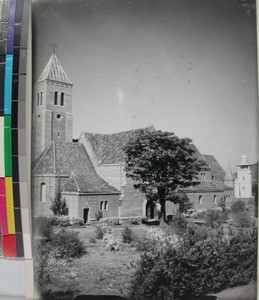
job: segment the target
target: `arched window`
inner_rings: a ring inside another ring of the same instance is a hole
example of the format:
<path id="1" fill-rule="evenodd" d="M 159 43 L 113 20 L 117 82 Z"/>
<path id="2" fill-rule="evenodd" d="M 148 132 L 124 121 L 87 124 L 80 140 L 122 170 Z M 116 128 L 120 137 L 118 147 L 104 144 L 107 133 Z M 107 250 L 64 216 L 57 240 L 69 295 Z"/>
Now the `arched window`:
<path id="1" fill-rule="evenodd" d="M 40 96 L 40 105 L 42 105 L 42 98 L 43 96 L 41 91 Z"/>
<path id="2" fill-rule="evenodd" d="M 64 93 L 62 91 L 61 96 L 61 106 L 64 106 Z"/>
<path id="3" fill-rule="evenodd" d="M 54 105 L 58 105 L 58 93 L 57 90 L 54 94 Z"/>
<path id="4" fill-rule="evenodd" d="M 202 203 L 202 195 L 199 196 L 198 204 L 201 205 Z"/>
<path id="5" fill-rule="evenodd" d="M 108 201 L 105 201 L 104 208 L 106 210 L 108 210 Z"/>
<path id="6" fill-rule="evenodd" d="M 215 205 L 217 202 L 217 195 L 214 195 L 214 199 L 213 200 Z"/>
<path id="7" fill-rule="evenodd" d="M 46 202 L 46 185 L 45 183 L 41 183 L 40 190 L 40 201 L 42 202 Z"/>
<path id="8" fill-rule="evenodd" d="M 100 203 L 100 210 L 103 210 L 103 204 L 104 204 L 102 200 Z"/>
<path id="9" fill-rule="evenodd" d="M 40 99 L 38 98 L 40 98 L 40 94 L 38 92 L 37 95 L 37 105 L 38 107 L 40 103 Z"/>

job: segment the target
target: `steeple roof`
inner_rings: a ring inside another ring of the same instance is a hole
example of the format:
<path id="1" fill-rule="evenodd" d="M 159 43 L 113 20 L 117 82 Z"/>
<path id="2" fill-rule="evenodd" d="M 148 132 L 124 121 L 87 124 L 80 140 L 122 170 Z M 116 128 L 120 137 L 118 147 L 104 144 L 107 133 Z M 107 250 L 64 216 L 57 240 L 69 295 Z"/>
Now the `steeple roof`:
<path id="1" fill-rule="evenodd" d="M 224 180 L 229 181 L 230 181 L 234 180 L 234 176 L 230 167 L 231 166 L 229 166 L 226 171 L 226 176 L 225 174 Z"/>
<path id="2" fill-rule="evenodd" d="M 40 82 L 44 80 L 51 80 L 64 83 L 71 84 L 72 84 L 61 65 L 55 53 L 53 53 L 44 69 L 37 82 Z"/>

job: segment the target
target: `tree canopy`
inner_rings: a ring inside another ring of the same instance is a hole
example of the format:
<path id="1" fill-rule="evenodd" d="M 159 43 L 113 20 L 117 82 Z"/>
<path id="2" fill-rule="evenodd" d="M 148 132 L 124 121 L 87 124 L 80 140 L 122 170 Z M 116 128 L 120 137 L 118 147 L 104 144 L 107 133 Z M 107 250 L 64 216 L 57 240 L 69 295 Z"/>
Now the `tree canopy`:
<path id="1" fill-rule="evenodd" d="M 199 172 L 204 166 L 203 162 L 199 160 L 195 157 L 195 149 L 191 146 L 192 140 L 185 138 L 179 138 L 171 132 L 153 131 L 149 131 L 141 130 L 133 139 L 128 142 L 124 149 L 126 154 L 126 165 L 125 167 L 126 175 L 135 181 L 134 187 L 144 193 L 148 201 L 155 201 L 160 203 L 161 207 L 161 213 L 164 219 L 166 218 L 165 205 L 165 200 L 176 202 L 177 198 L 174 193 L 178 187 L 186 187 L 199 183 L 198 179 Z"/>

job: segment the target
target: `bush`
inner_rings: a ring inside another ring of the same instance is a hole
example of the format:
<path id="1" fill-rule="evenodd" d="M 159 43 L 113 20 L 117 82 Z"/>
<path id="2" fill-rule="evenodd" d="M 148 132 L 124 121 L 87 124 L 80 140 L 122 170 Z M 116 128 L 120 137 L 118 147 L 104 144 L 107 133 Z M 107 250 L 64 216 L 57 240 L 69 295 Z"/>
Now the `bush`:
<path id="1" fill-rule="evenodd" d="M 177 299 L 181 298 L 190 300 L 192 296 L 198 296 L 218 292 L 223 289 L 247 283 L 256 276 L 256 230 L 242 231 L 232 235 L 228 238 L 225 237 L 221 229 L 215 229 L 208 227 L 189 224 L 185 233 L 179 241 L 177 247 L 168 243 L 163 247 L 163 251 L 157 248 L 150 252 L 143 253 L 132 283 L 132 293 L 131 298 L 136 300 L 148 299 L 152 300 L 159 299 Z"/>
<path id="2" fill-rule="evenodd" d="M 253 224 L 253 221 L 249 213 L 245 211 L 241 212 L 239 212 L 233 215 L 234 226 L 235 225 L 239 227 L 243 227 L 248 228 Z"/>
<path id="3" fill-rule="evenodd" d="M 56 233 L 52 243 L 54 250 L 54 257 L 57 258 L 71 258 L 80 257 L 85 254 L 86 254 L 86 247 L 84 243 L 78 235 L 80 233 L 72 231 L 68 231 L 64 229 L 63 229 Z"/>
<path id="4" fill-rule="evenodd" d="M 142 225 L 143 224 L 147 224 L 148 220 L 148 217 L 143 217 L 141 220 Z"/>
<path id="5" fill-rule="evenodd" d="M 132 243 L 134 239 L 134 235 L 135 235 L 132 229 L 127 226 L 126 225 L 125 230 L 124 228 L 121 232 L 122 236 L 122 239 L 123 243 L 128 243 L 128 244 Z"/>
<path id="6" fill-rule="evenodd" d="M 231 206 L 231 211 L 234 215 L 236 213 L 245 211 L 245 207 L 246 205 L 243 200 L 239 199 L 238 200 L 234 202 Z"/>
<path id="7" fill-rule="evenodd" d="M 89 242 L 92 243 L 96 243 L 96 239 L 94 237 L 90 237 Z"/>
<path id="8" fill-rule="evenodd" d="M 84 219 L 80 218 L 72 218 L 71 223 L 72 226 L 75 226 L 79 227 L 84 225 Z"/>
<path id="9" fill-rule="evenodd" d="M 174 217 L 172 222 L 172 226 L 175 228 L 175 232 L 180 234 L 181 233 L 185 232 L 185 231 L 187 228 L 188 222 L 187 218 L 180 213 L 177 213 Z"/>
<path id="10" fill-rule="evenodd" d="M 71 219 L 67 216 L 60 216 L 59 218 L 59 222 L 60 226 L 67 227 L 65 226 L 69 226 L 71 225 L 70 220 Z"/>
<path id="11" fill-rule="evenodd" d="M 119 241 L 115 241 L 113 235 L 109 233 L 108 233 L 104 235 L 103 240 L 105 242 L 106 246 L 106 250 L 113 251 L 118 251 L 122 250 L 122 245 Z"/>
<path id="12" fill-rule="evenodd" d="M 103 238 L 105 234 L 110 233 L 111 233 L 111 227 L 105 223 L 99 223 L 98 225 L 97 223 L 96 230 L 96 237 L 97 239 L 101 239 Z"/>
<path id="13" fill-rule="evenodd" d="M 37 233 L 35 234 L 43 238 L 45 242 L 51 241 L 53 237 L 53 232 L 54 234 L 51 218 L 43 216 L 40 216 L 35 219 L 35 229 Z"/>
<path id="14" fill-rule="evenodd" d="M 101 218 L 98 223 L 101 224 L 107 224 L 109 226 L 121 225 L 120 224 L 119 218 L 115 217 L 111 217 L 109 218 Z"/>
<path id="15" fill-rule="evenodd" d="M 217 210 L 208 210 L 205 215 L 205 219 L 207 223 L 207 225 L 212 226 L 218 226 L 226 221 L 227 217 L 227 213 L 226 211 L 224 212 Z"/>
<path id="16" fill-rule="evenodd" d="M 51 224 L 54 226 L 59 226 L 60 224 L 60 218 L 58 216 L 54 215 L 55 216 L 50 216 L 49 219 L 51 220 Z"/>
<path id="17" fill-rule="evenodd" d="M 139 225 L 141 222 L 142 218 L 132 217 L 127 220 L 133 225 Z"/>
<path id="18" fill-rule="evenodd" d="M 95 213 L 95 217 L 98 223 L 103 217 L 103 215 L 102 211 L 97 211 L 99 212 Z"/>

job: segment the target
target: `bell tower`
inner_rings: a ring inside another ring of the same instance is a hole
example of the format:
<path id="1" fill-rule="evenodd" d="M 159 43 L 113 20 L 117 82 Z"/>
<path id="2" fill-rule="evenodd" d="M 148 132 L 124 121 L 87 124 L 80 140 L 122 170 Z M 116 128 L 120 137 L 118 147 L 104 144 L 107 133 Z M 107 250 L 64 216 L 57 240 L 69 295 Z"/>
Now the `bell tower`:
<path id="1" fill-rule="evenodd" d="M 248 164 L 248 160 L 246 155 L 242 155 L 240 163 L 236 166 L 238 166 L 237 177 L 235 181 L 235 197 L 240 198 L 251 198 L 252 196 L 252 181 L 250 165 Z"/>
<path id="2" fill-rule="evenodd" d="M 32 118 L 33 126 L 33 145 L 32 154 L 34 159 L 53 141 L 68 142 L 72 142 L 73 126 L 72 103 L 72 89 L 73 85 L 67 76 L 54 51 L 38 80 L 35 84 L 33 94 L 33 114 Z"/>

